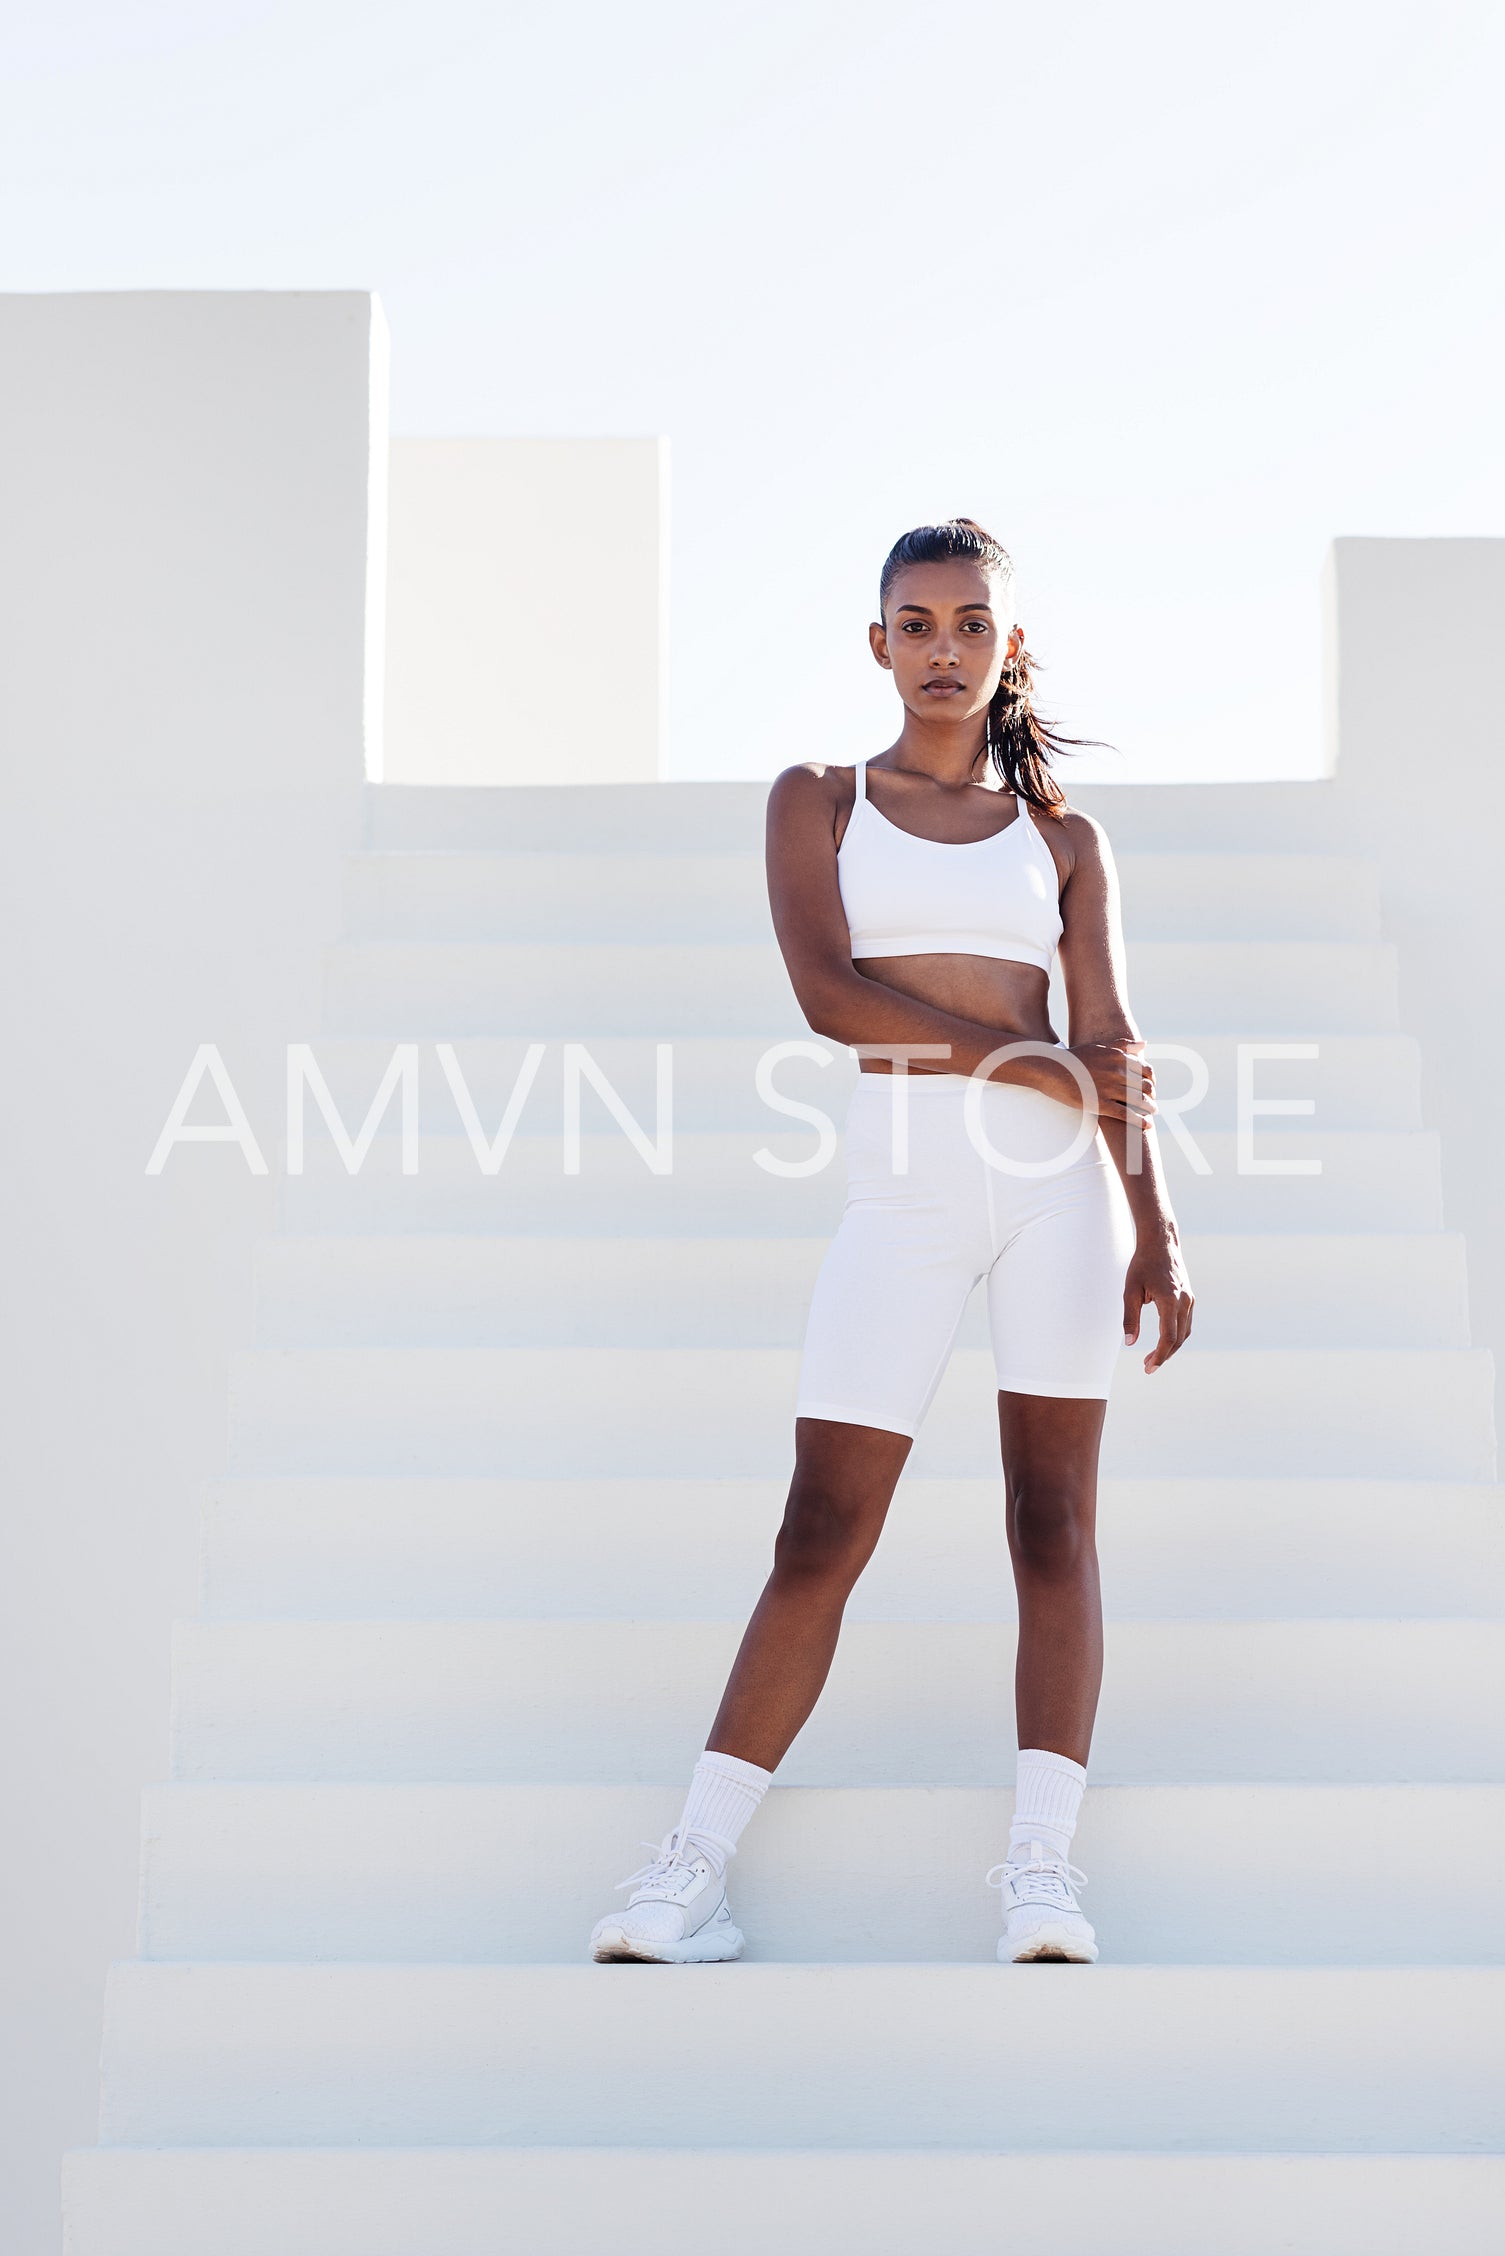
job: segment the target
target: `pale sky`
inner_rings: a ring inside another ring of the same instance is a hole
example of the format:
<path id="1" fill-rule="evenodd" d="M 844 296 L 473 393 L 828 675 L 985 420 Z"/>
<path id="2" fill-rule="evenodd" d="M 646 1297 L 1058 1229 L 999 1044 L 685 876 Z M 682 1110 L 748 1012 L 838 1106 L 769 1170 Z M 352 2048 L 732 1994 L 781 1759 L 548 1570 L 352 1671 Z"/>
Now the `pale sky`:
<path id="1" fill-rule="evenodd" d="M 393 330 L 393 428 L 402 435 L 668 434 L 672 443 L 672 770 L 680 775 L 767 776 L 798 757 L 848 758 L 891 741 L 897 707 L 865 644 L 882 554 L 908 525 L 954 512 L 977 515 L 1016 555 L 1024 621 L 1056 717 L 1121 747 L 1076 777 L 1311 774 L 1320 763 L 1319 569 L 1333 535 L 1505 535 L 1501 447 L 1504 8 L 1486 4 L 1014 5 L 991 0 L 761 0 L 757 7 L 364 0 L 49 0 L 0 31 L 0 289 L 375 288 Z"/>

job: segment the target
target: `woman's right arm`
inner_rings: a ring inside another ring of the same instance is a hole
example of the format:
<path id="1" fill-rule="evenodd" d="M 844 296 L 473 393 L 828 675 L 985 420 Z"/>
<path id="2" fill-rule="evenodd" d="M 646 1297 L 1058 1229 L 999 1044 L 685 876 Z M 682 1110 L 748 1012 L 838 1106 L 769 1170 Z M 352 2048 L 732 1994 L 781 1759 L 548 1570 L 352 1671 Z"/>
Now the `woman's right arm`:
<path id="1" fill-rule="evenodd" d="M 949 1059 L 921 1060 L 969 1075 L 1001 1045 L 1000 1031 L 930 1006 L 862 974 L 853 963 L 837 872 L 835 824 L 841 790 L 833 768 L 809 764 L 785 769 L 773 783 L 767 805 L 766 863 L 770 906 L 776 934 L 798 1003 L 813 1031 L 839 1043 L 915 1050 L 925 1045 L 949 1045 Z M 1155 1107 L 1147 1068 L 1142 1103 L 1126 1093 L 1125 1046 L 1082 1059 L 1096 1090 L 1099 1114 L 1108 1118 L 1148 1118 Z M 1029 1086 L 1078 1109 L 1082 1104 L 1081 1086 L 1072 1070 L 1047 1058 L 1026 1055 L 994 1066 L 987 1077 Z"/>

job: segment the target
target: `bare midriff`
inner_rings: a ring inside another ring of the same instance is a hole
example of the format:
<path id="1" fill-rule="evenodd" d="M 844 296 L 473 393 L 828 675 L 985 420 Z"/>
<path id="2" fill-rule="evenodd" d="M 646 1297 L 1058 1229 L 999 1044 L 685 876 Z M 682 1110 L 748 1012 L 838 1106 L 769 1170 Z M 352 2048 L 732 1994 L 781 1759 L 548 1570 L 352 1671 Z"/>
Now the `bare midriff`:
<path id="1" fill-rule="evenodd" d="M 863 975 L 919 1002 L 998 1031 L 1001 1043 L 1013 1038 L 1057 1045 L 1061 1039 L 1048 1020 L 1049 980 L 1046 971 L 1028 963 L 969 955 L 941 954 L 858 959 L 853 966 Z M 914 1059 L 907 1068 L 913 1073 L 954 1071 L 941 1060 Z M 895 1068 L 887 1057 L 863 1057 L 858 1061 L 863 1072 L 891 1072 Z"/>

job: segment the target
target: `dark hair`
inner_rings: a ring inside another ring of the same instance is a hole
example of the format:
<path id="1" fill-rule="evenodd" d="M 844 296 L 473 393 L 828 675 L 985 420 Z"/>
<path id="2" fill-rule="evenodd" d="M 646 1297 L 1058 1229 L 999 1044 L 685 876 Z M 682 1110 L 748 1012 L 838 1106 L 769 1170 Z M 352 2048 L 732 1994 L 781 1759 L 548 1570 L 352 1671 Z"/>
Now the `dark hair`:
<path id="1" fill-rule="evenodd" d="M 1095 741 L 1064 737 L 1042 720 L 1034 705 L 1034 662 L 1021 641 L 1018 657 L 1005 665 L 987 714 L 986 749 L 1003 786 L 1044 811 L 1059 815 L 1066 803 L 1065 794 L 1050 771 L 1053 758 Z M 912 565 L 960 560 L 977 564 L 1011 591 L 1015 577 L 1013 562 L 1002 545 L 971 518 L 958 518 L 913 529 L 896 542 L 885 561 L 880 578 L 880 615 L 884 614 L 892 583 L 900 571 Z"/>

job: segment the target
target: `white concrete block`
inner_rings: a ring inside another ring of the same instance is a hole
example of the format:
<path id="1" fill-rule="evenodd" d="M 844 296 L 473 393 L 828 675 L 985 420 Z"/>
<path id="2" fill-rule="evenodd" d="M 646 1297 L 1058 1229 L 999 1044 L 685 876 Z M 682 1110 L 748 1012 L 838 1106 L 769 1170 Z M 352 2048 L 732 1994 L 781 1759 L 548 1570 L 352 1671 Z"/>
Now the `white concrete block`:
<path id="1" fill-rule="evenodd" d="M 1034 2151 L 1096 2146 L 1226 2151 L 1472 2153 L 1498 2150 L 1505 2093 L 1505 1969 L 1329 1969 L 722 1966 L 674 1976 L 607 1967 L 270 1967 L 135 1965 L 115 1968 L 107 2001 L 101 2133 L 104 2145 L 551 2145 L 589 2133 L 599 2144 L 768 2145 L 918 2145 Z"/>
<path id="2" fill-rule="evenodd" d="M 327 1619 L 531 1617 L 734 1618 L 768 1571 L 787 1480 L 376 1476 L 252 1476 L 215 1482 L 206 1501 L 204 1610 L 211 1619 Z M 1113 1618 L 1505 1617 L 1505 1507 L 1500 1489 L 1457 1482 L 1214 1479 L 1105 1480 L 1098 1511 L 1105 1605 Z M 1011 1620 L 1014 1588 L 1003 1541 L 1002 1480 L 902 1478 L 882 1539 L 849 1602 L 848 1620 Z"/>
<path id="3" fill-rule="evenodd" d="M 690 1474 L 776 1475 L 791 1466 L 799 1355 L 795 1349 L 558 1348 L 245 1350 L 232 1363 L 229 1464 L 235 1472 Z M 1485 1480 L 1494 1478 L 1491 1359 L 1483 1351 L 1404 1349 L 1197 1349 L 1146 1376 L 1142 1347 L 1120 1349 L 1104 1443 L 1103 1467 L 1112 1474 L 1291 1474 Z M 980 1478 L 998 1463 L 996 1379 L 990 1350 L 956 1350 L 912 1449 L 915 1471 Z"/>
<path id="4" fill-rule="evenodd" d="M 667 628 L 667 441 L 657 438 L 515 438 L 396 439 L 391 448 L 386 653 L 386 781 L 395 785 L 488 786 L 513 784 L 542 771 L 575 786 L 655 778 L 660 766 Z M 612 596 L 597 609 L 588 639 L 572 631 L 581 559 L 580 528 L 589 524 L 590 571 Z M 543 656 L 568 637 L 567 670 Z"/>
<path id="5" fill-rule="evenodd" d="M 1499 1133 L 1505 1075 L 1497 1045 L 1478 1035 L 1505 1017 L 1505 895 L 1498 882 L 1498 843 L 1505 824 L 1505 777 L 1498 737 L 1498 625 L 1505 602 L 1505 543 L 1497 539 L 1344 539 L 1334 542 L 1324 584 L 1337 763 L 1324 824 L 1326 843 L 1373 858 L 1381 874 L 1387 935 L 1401 946 L 1404 965 L 1404 1022 L 1423 1034 L 1428 1056 L 1428 1120 L 1445 1138 L 1449 1222 L 1469 1235 L 1476 1339 L 1496 1352 L 1498 1415 L 1505 1415 L 1505 1204 L 1498 1195 Z M 1388 660 L 1402 637 L 1429 654 L 1426 666 L 1398 677 Z M 1437 745 L 1441 765 L 1418 776 L 1418 745 Z M 1466 792 L 1467 818 L 1459 822 L 1459 791 Z"/>
<path id="6" fill-rule="evenodd" d="M 1 2241 L 17 2255 L 56 2249 L 56 2152 L 91 2119 L 96 2085 L 100 1970 L 129 1933 L 136 1882 L 128 1813 L 141 1779 L 160 1766 L 164 1640 L 193 1588 L 199 1485 L 223 1464 L 225 1353 L 245 1336 L 250 1247 L 270 1219 L 272 1186 L 233 1151 L 180 1149 L 157 1178 L 144 1169 L 200 1043 L 216 1042 L 249 1109 L 276 1134 L 283 1044 L 317 1023 L 320 949 L 337 929 L 339 864 L 360 838 L 365 758 L 377 734 L 379 615 L 367 596 L 385 458 L 385 321 L 369 291 L 276 289 L 0 290 L 0 958 L 6 966 L 5 1491 L 8 1507 L 0 1628 L 16 1720 L 0 1759 L 9 1846 L 1 1969 L 8 2069 L 0 2128 Z M 102 22 L 86 33 L 89 73 L 109 73 Z M 96 78 L 109 118 L 140 127 Z M 134 272 L 163 272 L 145 248 Z"/>
<path id="7" fill-rule="evenodd" d="M 688 1775 L 742 1634 L 742 1613 L 724 1622 L 568 1620 L 180 1624 L 175 1641 L 173 1775 L 181 1779 L 675 1783 Z M 1103 1702 L 1094 1739 L 1093 1776 L 1103 1783 L 1226 1781 L 1494 1782 L 1505 1778 L 1505 1641 L 1492 1621 L 1118 1622 L 1109 1633 Z M 1012 1625 L 858 1621 L 846 1628 L 824 1696 L 779 1773 L 789 1784 L 999 1784 L 1012 1775 Z"/>
<path id="8" fill-rule="evenodd" d="M 144 1805 L 141 1955 L 149 1959 L 215 1961 L 579 1962 L 592 1924 L 622 1897 L 614 1887 L 680 1817 L 683 1783 L 662 1786 L 182 1785 L 150 1789 Z M 1505 1786 L 1090 1786 L 1072 1853 L 1086 1868 L 1103 1963 L 1406 1965 L 1505 1961 Z M 1004 1853 L 1013 1798 L 1007 1788 L 806 1788 L 775 1785 L 730 1867 L 730 1896 L 753 1962 L 977 1962 L 994 1958 L 1000 1903 L 984 1876 Z M 1413 1916 L 1396 1884 L 1397 1854 L 1416 1841 L 1437 1841 L 1470 1883 L 1416 1897 Z"/>
<path id="9" fill-rule="evenodd" d="M 714 2215 L 721 2256 L 828 2256 L 838 2234 L 867 2256 L 912 2256 L 916 2247 L 943 2246 L 951 2256 L 997 2256 L 1000 2218 L 1023 2243 L 1073 2256 L 1272 2256 L 1410 2256 L 1433 2239 L 1453 2256 L 1496 2256 L 1498 2212 L 1505 2197 L 1505 2160 L 1479 2155 L 1010 2154 L 913 2150 L 698 2152 L 681 2148 L 109 2150 L 71 2154 L 64 2169 L 69 2256 L 272 2256 L 487 2256 L 661 2256 L 666 2215 Z"/>

